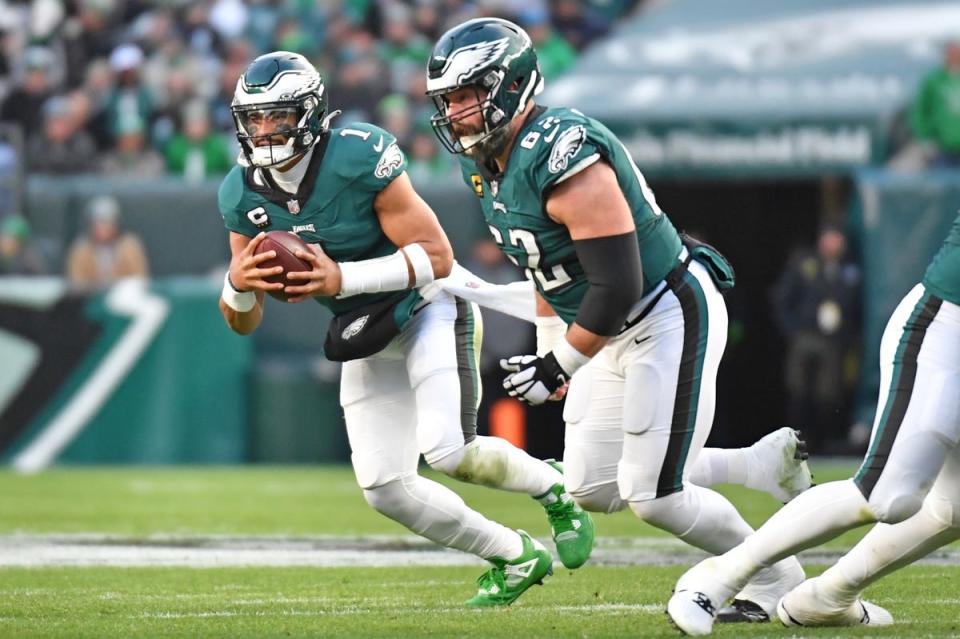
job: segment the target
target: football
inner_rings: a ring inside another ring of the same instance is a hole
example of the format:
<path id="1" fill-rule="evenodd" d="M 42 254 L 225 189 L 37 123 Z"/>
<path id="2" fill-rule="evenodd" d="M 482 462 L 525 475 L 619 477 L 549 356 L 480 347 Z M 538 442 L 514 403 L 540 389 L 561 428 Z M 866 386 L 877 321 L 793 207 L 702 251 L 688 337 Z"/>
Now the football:
<path id="1" fill-rule="evenodd" d="M 309 253 L 310 247 L 301 238 L 291 232 L 275 230 L 267 233 L 266 237 L 257 246 L 255 253 L 258 254 L 272 250 L 276 251 L 276 257 L 262 262 L 260 266 L 264 268 L 271 268 L 277 266 L 282 266 L 284 270 L 279 274 L 265 278 L 267 282 L 275 283 L 279 282 L 288 285 L 302 284 L 304 280 L 288 280 L 286 276 L 288 272 L 307 271 L 313 269 L 309 263 L 295 256 L 296 248 Z M 269 291 L 270 295 L 282 301 L 287 301 L 287 294 L 281 291 Z"/>

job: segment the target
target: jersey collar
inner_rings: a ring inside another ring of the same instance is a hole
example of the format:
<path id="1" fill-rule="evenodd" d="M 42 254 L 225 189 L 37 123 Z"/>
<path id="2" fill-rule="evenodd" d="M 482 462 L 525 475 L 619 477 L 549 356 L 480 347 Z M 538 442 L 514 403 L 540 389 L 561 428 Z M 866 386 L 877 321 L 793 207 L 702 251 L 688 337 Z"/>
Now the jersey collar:
<path id="1" fill-rule="evenodd" d="M 247 167 L 245 178 L 248 187 L 272 203 L 297 213 L 303 208 L 311 196 L 316 183 L 316 178 L 326 151 L 330 136 L 328 130 L 321 137 L 316 144 L 307 170 L 294 197 L 277 186 L 268 170 L 260 170 L 255 167 Z M 262 179 L 262 183 L 254 179 L 254 173 L 257 169 Z M 296 211 L 290 208 L 293 201 L 298 206 Z"/>

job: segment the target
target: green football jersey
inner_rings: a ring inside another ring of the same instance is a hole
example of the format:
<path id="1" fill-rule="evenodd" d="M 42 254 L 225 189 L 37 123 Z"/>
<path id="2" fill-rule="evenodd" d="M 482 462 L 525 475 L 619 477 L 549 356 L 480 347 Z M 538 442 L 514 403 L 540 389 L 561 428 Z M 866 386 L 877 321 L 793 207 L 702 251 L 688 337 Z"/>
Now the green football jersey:
<path id="1" fill-rule="evenodd" d="M 251 237 L 262 231 L 281 230 L 294 232 L 307 243 L 317 243 L 335 262 L 354 261 L 385 256 L 397 252 L 397 247 L 384 235 L 373 206 L 376 195 L 405 170 L 406 160 L 391 134 L 371 124 L 355 123 L 346 127 L 332 129 L 317 142 L 309 166 L 296 196 L 275 188 L 264 179 L 265 170 L 236 166 L 226 177 L 218 190 L 219 207 L 227 229 Z M 387 293 L 358 295 L 342 299 L 314 297 L 337 315 L 395 296 L 410 296 L 412 305 L 420 298 L 415 291 L 396 291 Z"/>
<path id="2" fill-rule="evenodd" d="M 573 320 L 589 285 L 567 228 L 551 220 L 545 212 L 550 188 L 602 158 L 615 170 L 621 190 L 632 211 L 642 262 L 644 292 L 652 290 L 677 264 L 682 242 L 671 222 L 658 207 L 652 192 L 624 146 L 603 124 L 573 109 L 540 107 L 530 114 L 517 136 L 504 173 L 495 176 L 469 158 L 461 157 L 462 176 L 481 200 L 484 217 L 495 240 L 509 259 L 525 269 L 540 293 L 560 317 L 570 324 Z"/>
<path id="3" fill-rule="evenodd" d="M 938 297 L 954 304 L 960 304 L 960 214 L 958 214 L 943 245 L 930 264 L 927 269 L 922 282 L 925 288 Z"/>

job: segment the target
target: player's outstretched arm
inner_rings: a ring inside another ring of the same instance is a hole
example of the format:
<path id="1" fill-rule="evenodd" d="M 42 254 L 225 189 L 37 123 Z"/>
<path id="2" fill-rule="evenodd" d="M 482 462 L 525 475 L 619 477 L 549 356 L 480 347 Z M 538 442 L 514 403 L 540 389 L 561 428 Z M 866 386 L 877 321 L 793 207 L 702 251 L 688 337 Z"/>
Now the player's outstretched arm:
<path id="1" fill-rule="evenodd" d="M 254 253 L 258 244 L 266 236 L 263 232 L 252 238 L 230 231 L 229 238 L 232 256 L 229 270 L 225 277 L 224 286 L 219 303 L 220 310 L 231 329 L 240 334 L 245 335 L 252 333 L 259 325 L 262 319 L 264 292 L 283 289 L 283 283 L 269 283 L 262 278 L 278 274 L 283 270 L 281 266 L 269 268 L 261 268 L 259 264 L 276 256 L 275 251 L 267 251 L 258 255 Z"/>

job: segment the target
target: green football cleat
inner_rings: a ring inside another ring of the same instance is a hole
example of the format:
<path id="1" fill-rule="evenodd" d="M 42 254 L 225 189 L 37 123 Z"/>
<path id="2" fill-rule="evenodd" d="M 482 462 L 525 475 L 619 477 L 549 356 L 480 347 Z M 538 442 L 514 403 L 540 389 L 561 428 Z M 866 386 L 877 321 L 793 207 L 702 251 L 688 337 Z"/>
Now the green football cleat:
<path id="1" fill-rule="evenodd" d="M 595 529 L 592 517 L 577 504 L 561 483 L 557 484 L 545 495 L 538 498 L 544 505 L 560 561 L 567 569 L 576 569 L 583 565 L 590 556 L 593 548 Z M 545 461 L 562 473 L 563 469 L 561 464 L 553 460 Z"/>
<path id="2" fill-rule="evenodd" d="M 552 555 L 537 541 L 533 539 L 524 531 L 518 530 L 523 542 L 523 551 L 520 557 L 510 562 L 497 558 L 491 558 L 492 568 L 477 579 L 478 593 L 464 604 L 470 607 L 489 607 L 510 605 L 534 584 L 542 584 L 545 577 L 552 575 Z"/>

